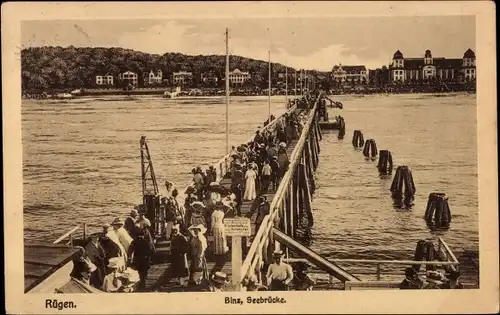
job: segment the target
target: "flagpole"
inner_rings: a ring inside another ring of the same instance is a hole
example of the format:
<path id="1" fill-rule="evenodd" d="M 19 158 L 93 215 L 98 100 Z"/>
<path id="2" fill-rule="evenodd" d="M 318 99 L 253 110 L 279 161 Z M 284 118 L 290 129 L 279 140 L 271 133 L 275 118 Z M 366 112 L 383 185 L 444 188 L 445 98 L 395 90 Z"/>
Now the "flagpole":
<path id="1" fill-rule="evenodd" d="M 229 58 L 228 37 L 228 28 L 226 28 L 226 60 L 225 77 L 226 97 L 226 151 L 228 154 L 229 150 L 229 117 L 228 113 L 229 107 Z"/>
<path id="2" fill-rule="evenodd" d="M 303 71 L 301 68 L 300 73 L 300 92 L 301 92 L 300 94 L 302 98 L 303 95 Z"/>
<path id="3" fill-rule="evenodd" d="M 307 74 L 307 70 L 304 70 L 304 82 L 305 82 L 304 86 L 305 84 L 304 88 L 307 89 L 308 89 L 308 82 L 309 84 Z"/>
<path id="4" fill-rule="evenodd" d="M 285 83 L 286 87 L 285 92 L 286 92 L 285 99 L 285 104 L 287 109 L 288 107 L 288 73 L 287 62 L 285 62 Z"/>
<path id="5" fill-rule="evenodd" d="M 294 84 L 294 96 L 296 99 L 297 93 L 297 72 L 295 69 Z"/>
<path id="6" fill-rule="evenodd" d="M 269 61 L 269 72 L 268 95 L 269 113 L 268 118 L 272 117 L 271 116 L 271 63 L 270 50 L 268 51 Z"/>

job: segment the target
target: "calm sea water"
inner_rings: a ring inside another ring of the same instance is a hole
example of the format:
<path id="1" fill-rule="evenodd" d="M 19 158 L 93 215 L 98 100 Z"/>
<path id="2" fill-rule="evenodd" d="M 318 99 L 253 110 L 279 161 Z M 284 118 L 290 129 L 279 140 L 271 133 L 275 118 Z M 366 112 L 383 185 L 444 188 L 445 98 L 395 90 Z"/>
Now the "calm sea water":
<path id="1" fill-rule="evenodd" d="M 315 224 L 312 230 L 311 247 L 326 256 L 340 258 L 412 258 L 417 240 L 441 236 L 457 251 L 478 248 L 477 162 L 476 151 L 476 95 L 446 95 L 339 96 L 334 98 L 343 102 L 344 109 L 329 112 L 331 116 L 339 112 L 346 120 L 346 138 L 338 141 L 335 133 L 324 133 L 317 176 L 318 188 L 314 197 Z M 141 201 L 140 157 L 139 138 L 146 135 L 161 192 L 167 179 L 184 188 L 190 178 L 191 167 L 199 165 L 205 168 L 219 160 L 225 154 L 225 105 L 223 101 L 193 100 L 175 101 L 152 97 L 139 97 L 133 100 L 115 99 L 84 99 L 65 101 L 45 101 L 23 100 L 22 106 L 25 239 L 50 242 L 78 223 L 86 222 L 95 228 L 115 217 L 126 215 L 134 205 Z M 414 208 L 403 211 L 394 209 L 389 190 L 392 178 L 379 178 L 375 161 L 367 161 L 359 150 L 352 148 L 351 139 L 354 129 L 362 129 L 365 139 L 374 138 L 379 149 L 391 150 L 396 165 L 411 166 L 417 190 Z M 230 105 L 230 143 L 236 144 L 246 141 L 267 117 L 268 105 L 266 97 L 234 98 Z M 423 219 L 429 192 L 447 192 L 452 213 L 452 227 L 446 231 L 430 232 Z M 284 98 L 273 98 L 272 111 L 278 114 L 284 111 Z"/>

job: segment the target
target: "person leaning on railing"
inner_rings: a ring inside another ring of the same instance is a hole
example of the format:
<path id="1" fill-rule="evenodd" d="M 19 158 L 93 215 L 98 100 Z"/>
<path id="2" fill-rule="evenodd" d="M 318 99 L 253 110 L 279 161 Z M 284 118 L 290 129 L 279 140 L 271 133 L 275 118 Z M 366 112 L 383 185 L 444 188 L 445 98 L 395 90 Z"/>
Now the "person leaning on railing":
<path id="1" fill-rule="evenodd" d="M 419 277 L 417 272 L 414 268 L 410 267 L 409 267 L 405 269 L 405 279 L 400 283 L 399 288 L 402 289 L 421 289 L 423 286 L 423 282 Z"/>

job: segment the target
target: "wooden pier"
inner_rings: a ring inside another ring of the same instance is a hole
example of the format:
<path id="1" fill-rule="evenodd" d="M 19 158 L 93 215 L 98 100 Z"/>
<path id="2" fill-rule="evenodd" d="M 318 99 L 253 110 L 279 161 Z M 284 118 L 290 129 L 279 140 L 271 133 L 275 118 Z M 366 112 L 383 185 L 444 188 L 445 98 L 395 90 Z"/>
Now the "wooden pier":
<path id="1" fill-rule="evenodd" d="M 265 194 L 258 192 L 258 196 L 266 196 L 272 207 L 278 204 L 285 208 L 275 208 L 269 211 L 275 214 L 272 219 L 277 219 L 276 215 L 280 212 L 281 216 L 277 224 L 286 231 L 287 235 L 295 236 L 298 228 L 298 223 L 301 215 L 307 215 L 312 222 L 311 204 L 312 200 L 311 195 L 314 189 L 309 182 L 314 182 L 314 172 L 319 162 L 319 140 L 321 136 L 315 113 L 316 109 L 315 104 L 309 104 L 308 108 L 298 108 L 294 106 L 287 111 L 288 114 L 309 111 L 308 120 L 302 131 L 299 139 L 291 139 L 287 144 L 287 154 L 290 158 L 291 165 L 275 191 L 271 186 Z M 149 271 L 146 286 L 146 291 L 163 291 L 174 292 L 183 291 L 182 287 L 171 279 L 168 262 L 160 262 L 153 265 Z M 263 241 L 256 228 L 255 222 L 258 211 L 258 198 L 252 201 L 242 200 L 241 211 L 241 216 L 249 218 L 251 223 L 252 236 L 246 239 L 242 247 L 243 258 L 248 258 L 249 254 L 256 254 L 249 245 L 257 244 L 254 240 Z M 210 254 L 210 248 L 213 240 L 211 236 L 207 238 L 209 250 L 207 261 L 209 271 L 223 271 L 230 279 L 232 276 L 231 248 L 223 261 L 216 261 Z M 221 186 L 229 189 L 231 185 L 231 179 L 229 175 L 230 155 L 228 154 L 216 164 L 217 178 Z M 268 247 L 265 260 L 261 258 L 261 262 L 265 261 L 270 262 L 275 243 Z M 264 130 L 271 129 L 284 118 L 284 114 L 266 126 Z M 269 223 L 270 215 L 264 218 L 260 230 Z M 283 193 L 287 193 L 286 198 L 286 207 L 283 198 Z M 228 237 L 228 243 L 231 244 L 231 237 Z M 232 289 L 233 285 L 229 285 L 227 289 Z M 168 247 L 162 250 L 168 251 Z"/>
<path id="2" fill-rule="evenodd" d="M 314 174 L 319 164 L 320 144 L 322 134 L 320 125 L 321 119 L 318 114 L 318 101 L 322 98 L 321 94 L 314 98 L 305 98 L 306 102 L 299 102 L 288 110 L 285 114 L 305 114 L 306 120 L 298 138 L 289 140 L 286 149 L 290 163 L 277 188 L 269 190 L 261 195 L 266 196 L 269 203 L 269 214 L 265 216 L 257 231 L 255 223 L 258 212 L 258 199 L 250 201 L 242 200 L 241 216 L 250 219 L 251 227 L 250 236 L 241 238 L 243 245 L 232 248 L 223 258 L 212 255 L 213 236 L 207 236 L 208 248 L 206 255 L 208 268 L 208 272 L 223 271 L 232 281 L 225 287 L 225 291 L 241 291 L 241 284 L 246 277 L 257 276 L 261 283 L 266 283 L 265 274 L 266 268 L 272 261 L 272 253 L 276 250 L 283 250 L 285 254 L 285 261 L 291 262 L 298 261 L 306 262 L 313 267 L 311 272 L 319 272 L 321 276 L 317 278 L 316 290 L 388 289 L 395 288 L 404 277 L 404 268 L 415 264 L 461 269 L 466 286 L 474 288 L 479 286 L 478 253 L 468 252 L 461 253 L 457 258 L 442 238 L 438 239 L 440 258 L 434 261 L 390 261 L 347 259 L 326 259 L 297 240 L 302 229 L 310 228 L 314 223 L 312 207 L 312 198 L 316 189 L 316 184 Z M 170 270 L 170 249 L 169 242 L 158 242 L 157 251 L 148 273 L 145 292 L 180 292 L 188 290 L 172 278 Z M 230 170 L 231 154 L 229 153 L 214 165 L 216 172 L 216 180 L 222 186 L 229 189 L 231 185 Z M 374 280 L 360 279 L 359 273 L 346 267 L 345 264 L 373 264 L 374 270 L 370 274 Z M 285 113 L 265 126 L 261 131 L 272 131 L 278 123 L 284 123 Z M 383 272 L 381 265 L 393 265 L 398 266 L 393 273 Z M 231 248 L 232 239 L 228 235 L 228 244 Z M 70 241 L 75 228 L 69 234 Z M 381 279 L 383 273 L 389 278 Z M 68 238 L 68 233 L 61 238 Z M 241 261 L 238 257 L 241 252 Z"/>
<path id="3" fill-rule="evenodd" d="M 296 241 L 297 233 L 304 224 L 311 226 L 315 223 L 312 211 L 312 197 L 316 188 L 314 173 L 319 164 L 320 143 L 322 136 L 317 111 L 317 98 L 314 103 L 310 103 L 304 108 L 292 107 L 287 113 L 306 111 L 308 116 L 299 138 L 291 140 L 287 145 L 287 151 L 290 161 L 290 165 L 276 190 L 271 190 L 264 194 L 270 203 L 270 213 L 264 218 L 259 230 L 256 230 L 255 221 L 257 213 L 258 201 L 243 201 L 241 208 L 241 215 L 251 219 L 252 234 L 246 241 L 242 247 L 243 262 L 236 280 L 232 272 L 232 253 L 228 252 L 223 261 L 215 261 L 209 253 L 207 258 L 209 271 L 223 271 L 234 281 L 226 287 L 226 290 L 240 290 L 239 284 L 247 277 L 254 275 L 265 284 L 265 267 L 272 262 L 272 253 L 279 248 L 285 251 L 287 260 L 292 261 L 297 258 L 310 264 L 328 278 L 319 280 L 317 288 L 321 290 L 330 290 L 364 288 L 396 288 L 398 283 L 381 280 L 381 272 L 380 265 L 389 262 L 379 261 L 358 261 L 362 263 L 373 263 L 375 281 L 363 281 L 339 265 L 343 261 L 327 260 Z M 443 261 L 422 262 L 412 261 L 390 261 L 402 266 L 398 272 L 400 279 L 404 279 L 404 265 L 418 264 L 457 267 L 460 263 L 466 273 L 467 287 L 475 287 L 478 282 L 478 271 L 472 267 L 471 259 L 462 255 L 459 262 L 446 243 L 440 238 L 439 243 Z M 148 276 L 148 290 L 173 292 L 184 290 L 181 286 L 171 280 L 168 262 L 152 266 Z M 228 154 L 216 164 L 217 179 L 222 186 L 230 189 L 231 181 L 229 175 L 230 155 Z M 280 116 L 264 129 L 273 127 L 284 116 Z M 212 239 L 208 236 L 209 248 Z M 228 237 L 229 244 L 232 238 Z"/>

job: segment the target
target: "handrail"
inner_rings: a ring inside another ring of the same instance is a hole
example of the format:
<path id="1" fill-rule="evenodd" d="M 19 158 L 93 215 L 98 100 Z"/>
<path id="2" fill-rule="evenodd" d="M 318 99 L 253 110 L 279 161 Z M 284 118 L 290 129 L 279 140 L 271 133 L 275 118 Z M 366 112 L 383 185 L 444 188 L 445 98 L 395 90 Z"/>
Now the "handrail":
<path id="1" fill-rule="evenodd" d="M 447 243 L 441 238 L 443 237 L 439 237 L 438 239 L 440 243 L 444 246 L 447 253 L 455 263 L 459 263 L 458 259 L 456 257 L 449 247 Z"/>
<path id="2" fill-rule="evenodd" d="M 246 277 L 250 270 L 254 270 L 258 260 L 259 260 L 255 253 L 260 253 L 268 237 L 270 231 L 274 226 L 274 219 L 279 211 L 278 208 L 280 206 L 288 187 L 288 184 L 291 179 L 300 160 L 299 156 L 302 152 L 304 146 L 314 119 L 316 112 L 318 100 L 321 98 L 319 96 L 310 112 L 308 120 L 304 126 L 300 138 L 291 155 L 290 159 L 291 163 L 288 170 L 281 180 L 270 206 L 270 213 L 264 217 L 260 227 L 253 240 L 252 244 L 242 265 L 241 272 L 242 280 Z"/>
<path id="3" fill-rule="evenodd" d="M 63 240 L 69 237 L 76 231 L 79 229 L 80 229 L 80 225 L 78 225 L 63 235 L 53 242 L 53 244 L 57 244 L 61 242 Z"/>
<path id="4" fill-rule="evenodd" d="M 377 267 L 375 273 L 378 281 L 379 279 L 380 281 L 382 272 L 381 269 L 381 265 L 424 265 L 447 266 L 451 267 L 452 269 L 460 265 L 460 263 L 445 241 L 440 237 L 438 237 L 438 241 L 439 249 L 445 256 L 445 260 L 441 261 L 437 260 L 430 261 L 400 260 L 387 260 L 365 259 L 329 259 L 333 262 L 338 263 L 367 264 L 373 264 Z M 289 258 L 284 260 L 291 263 L 296 262 L 303 262 L 311 264 L 307 259 L 299 258 Z M 370 275 L 374 273 L 368 272 L 357 272 L 354 274 L 366 274 Z M 385 272 L 382 274 L 389 275 L 393 275 L 396 273 L 389 273 Z M 398 274 L 403 274 L 403 272 L 399 272 Z M 347 287 L 347 281 L 346 283 L 346 289 Z"/>
<path id="5" fill-rule="evenodd" d="M 384 264 L 388 264 L 411 265 L 418 265 L 416 264 L 425 265 L 454 265 L 459 264 L 459 262 L 451 261 L 424 261 L 402 260 L 385 260 L 363 259 L 328 259 L 333 262 L 356 263 L 365 263 Z M 285 261 L 290 262 L 305 262 L 308 260 L 304 259 L 290 258 L 289 259 L 285 259 Z"/>

